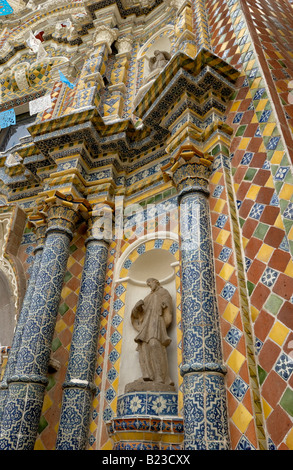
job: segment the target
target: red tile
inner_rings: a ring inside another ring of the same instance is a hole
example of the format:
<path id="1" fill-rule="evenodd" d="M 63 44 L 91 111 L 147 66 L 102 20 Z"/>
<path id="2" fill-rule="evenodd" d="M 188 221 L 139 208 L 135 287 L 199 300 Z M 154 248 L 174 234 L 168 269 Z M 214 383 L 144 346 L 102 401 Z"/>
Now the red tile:
<path id="1" fill-rule="evenodd" d="M 292 427 L 292 422 L 290 418 L 280 406 L 277 406 L 268 418 L 266 422 L 268 431 L 273 441 L 276 445 L 280 444 L 285 436 Z"/>
<path id="2" fill-rule="evenodd" d="M 253 183 L 258 185 L 260 186 L 264 186 L 271 174 L 270 171 L 261 169 L 259 169 L 255 176 L 253 180 Z"/>
<path id="3" fill-rule="evenodd" d="M 253 306 L 259 310 L 261 310 L 268 297 L 271 292 L 270 289 L 265 286 L 261 283 L 259 283 L 255 288 L 251 296 L 251 302 Z"/>
<path id="4" fill-rule="evenodd" d="M 279 207 L 271 206 L 266 206 L 261 216 L 260 221 L 267 224 L 272 225 L 273 225 L 280 212 L 280 211 Z"/>
<path id="5" fill-rule="evenodd" d="M 243 236 L 249 239 L 251 237 L 255 230 L 259 222 L 258 221 L 254 219 L 248 218 L 242 228 L 242 232 Z"/>
<path id="6" fill-rule="evenodd" d="M 262 187 L 259 192 L 256 199 L 256 202 L 259 203 L 265 204 L 269 204 L 271 200 L 274 193 L 274 189 L 272 188 L 268 188 Z"/>
<path id="7" fill-rule="evenodd" d="M 241 206 L 239 212 L 239 216 L 243 218 L 247 218 L 250 212 L 253 205 L 254 205 L 254 201 L 247 199 L 246 201 L 245 199 Z"/>
<path id="8" fill-rule="evenodd" d="M 291 256 L 289 253 L 285 252 L 282 250 L 276 249 L 273 254 L 268 264 L 271 267 L 281 272 L 284 272 L 291 258 Z"/>
<path id="9" fill-rule="evenodd" d="M 290 277 L 284 274 L 280 274 L 273 288 L 273 292 L 277 294 L 287 300 L 289 300 L 291 297 L 293 293 L 293 278 Z"/>
<path id="10" fill-rule="evenodd" d="M 252 263 L 247 273 L 247 276 L 248 280 L 255 284 L 257 284 L 264 271 L 266 267 L 266 265 L 260 261 L 256 259 L 252 262 Z"/>
<path id="11" fill-rule="evenodd" d="M 262 241 L 254 237 L 252 237 L 247 244 L 245 248 L 245 254 L 248 258 L 253 259 L 254 259 L 260 248 L 262 244 Z"/>
<path id="12" fill-rule="evenodd" d="M 267 340 L 264 344 L 259 354 L 259 362 L 261 367 L 268 372 L 270 372 L 272 368 L 276 361 L 276 360 L 280 353 L 281 349 L 279 346 L 270 340 Z"/>
<path id="13" fill-rule="evenodd" d="M 275 318 L 270 314 L 264 310 L 261 310 L 255 322 L 254 326 L 254 330 L 255 336 L 261 340 L 263 343 L 266 338 L 273 324 L 274 324 Z"/>
<path id="14" fill-rule="evenodd" d="M 284 237 L 285 233 L 284 231 L 278 228 L 274 227 L 270 227 L 264 240 L 264 244 L 265 243 L 273 247 L 278 248 Z"/>
<path id="15" fill-rule="evenodd" d="M 289 328 L 293 330 L 293 304 L 290 302 L 286 301 L 282 307 L 278 315 L 278 319 L 283 323 Z"/>
<path id="16" fill-rule="evenodd" d="M 262 387 L 262 395 L 267 402 L 274 408 L 276 407 L 286 387 L 286 383 L 273 369 L 268 375 Z"/>

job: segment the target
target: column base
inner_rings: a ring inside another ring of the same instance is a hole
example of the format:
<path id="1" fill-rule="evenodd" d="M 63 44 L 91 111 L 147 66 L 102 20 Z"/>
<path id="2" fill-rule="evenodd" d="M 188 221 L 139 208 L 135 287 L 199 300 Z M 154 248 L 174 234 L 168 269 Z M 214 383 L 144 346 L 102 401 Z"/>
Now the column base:
<path id="1" fill-rule="evenodd" d="M 117 417 L 107 423 L 107 431 L 114 443 L 113 450 L 183 450 L 183 418 L 178 416 L 178 398 L 177 393 L 167 392 L 134 392 L 124 394 L 118 398 L 117 407 Z"/>

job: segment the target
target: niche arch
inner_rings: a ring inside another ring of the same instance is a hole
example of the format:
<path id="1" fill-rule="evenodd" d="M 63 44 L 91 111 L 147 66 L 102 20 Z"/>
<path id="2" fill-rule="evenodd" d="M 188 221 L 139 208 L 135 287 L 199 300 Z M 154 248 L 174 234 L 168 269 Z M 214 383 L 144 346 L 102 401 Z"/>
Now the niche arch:
<path id="1" fill-rule="evenodd" d="M 181 380 L 178 372 L 181 361 L 181 351 L 180 308 L 181 297 L 180 292 L 179 259 L 179 252 L 178 239 L 174 234 L 170 234 L 170 238 L 153 238 L 143 237 L 126 249 L 117 264 L 117 268 L 114 275 L 115 289 L 114 315 L 112 319 L 112 324 L 116 322 L 118 318 L 122 319 L 118 329 L 122 338 L 119 350 L 119 373 L 118 396 L 122 395 L 127 384 L 141 377 L 141 372 L 134 339 L 136 332 L 131 323 L 131 311 L 137 301 L 147 296 L 150 291 L 146 283 L 146 278 L 153 277 L 158 279 L 163 287 L 169 291 L 173 300 L 173 320 L 168 332 L 172 340 L 171 344 L 167 349 L 169 368 L 169 372 L 177 390 L 179 390 Z M 115 311 L 115 303 L 119 309 Z"/>
<path id="2" fill-rule="evenodd" d="M 135 108 L 142 97 L 150 87 L 159 73 L 160 70 L 153 74 L 150 73 L 149 66 L 149 60 L 153 55 L 155 50 L 167 51 L 172 56 L 174 53 L 174 29 L 172 25 L 167 25 L 151 36 L 141 48 L 138 53 L 137 60 L 136 89 L 136 95 L 134 101 L 133 110 Z"/>

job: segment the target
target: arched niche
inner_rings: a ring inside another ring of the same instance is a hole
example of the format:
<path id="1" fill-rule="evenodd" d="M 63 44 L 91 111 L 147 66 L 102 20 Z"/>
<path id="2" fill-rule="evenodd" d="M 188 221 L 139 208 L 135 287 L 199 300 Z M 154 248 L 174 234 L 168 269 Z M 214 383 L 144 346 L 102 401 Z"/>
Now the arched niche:
<path id="1" fill-rule="evenodd" d="M 13 293 L 11 289 L 10 283 L 5 274 L 0 269 L 0 345 L 5 346 L 11 346 L 14 332 L 16 317 L 15 298 Z"/>
<path id="2" fill-rule="evenodd" d="M 146 280 L 151 277 L 158 279 L 163 287 L 168 290 L 172 297 L 173 301 L 173 318 L 171 326 L 168 330 L 168 335 L 173 339 L 167 349 L 169 372 L 177 390 L 178 390 L 178 310 L 178 284 L 177 275 L 179 267 L 178 257 L 167 248 L 176 244 L 171 240 L 159 240 L 145 242 L 137 246 L 133 252 L 124 260 L 123 266 L 130 266 L 128 270 L 127 277 L 117 279 L 116 290 L 125 290 L 125 299 L 123 317 L 123 329 L 120 362 L 118 395 L 123 395 L 126 385 L 140 378 L 142 374 L 140 369 L 138 353 L 136 350 L 137 345 L 134 340 L 137 333 L 133 327 L 131 321 L 131 311 L 137 301 L 144 298 L 150 293 L 150 289 L 146 284 Z M 123 274 L 123 269 L 119 272 Z"/>
<path id="3" fill-rule="evenodd" d="M 150 87 L 159 73 L 160 73 L 160 69 L 152 73 L 150 70 L 150 60 L 156 50 L 165 51 L 172 55 L 174 52 L 174 32 L 173 27 L 168 25 L 152 36 L 141 48 L 138 53 L 137 60 L 136 95 L 133 108 L 135 108 L 142 97 Z"/>

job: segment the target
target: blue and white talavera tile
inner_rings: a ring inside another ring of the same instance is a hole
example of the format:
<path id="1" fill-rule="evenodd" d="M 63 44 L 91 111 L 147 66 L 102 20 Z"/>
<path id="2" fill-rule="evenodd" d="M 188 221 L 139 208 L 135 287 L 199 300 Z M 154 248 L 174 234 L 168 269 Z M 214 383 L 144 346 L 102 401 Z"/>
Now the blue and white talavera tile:
<path id="1" fill-rule="evenodd" d="M 117 417 L 136 416 L 143 416 L 147 415 L 154 416 L 178 416 L 178 398 L 177 393 L 169 392 L 131 392 L 118 397 L 117 406 Z"/>

